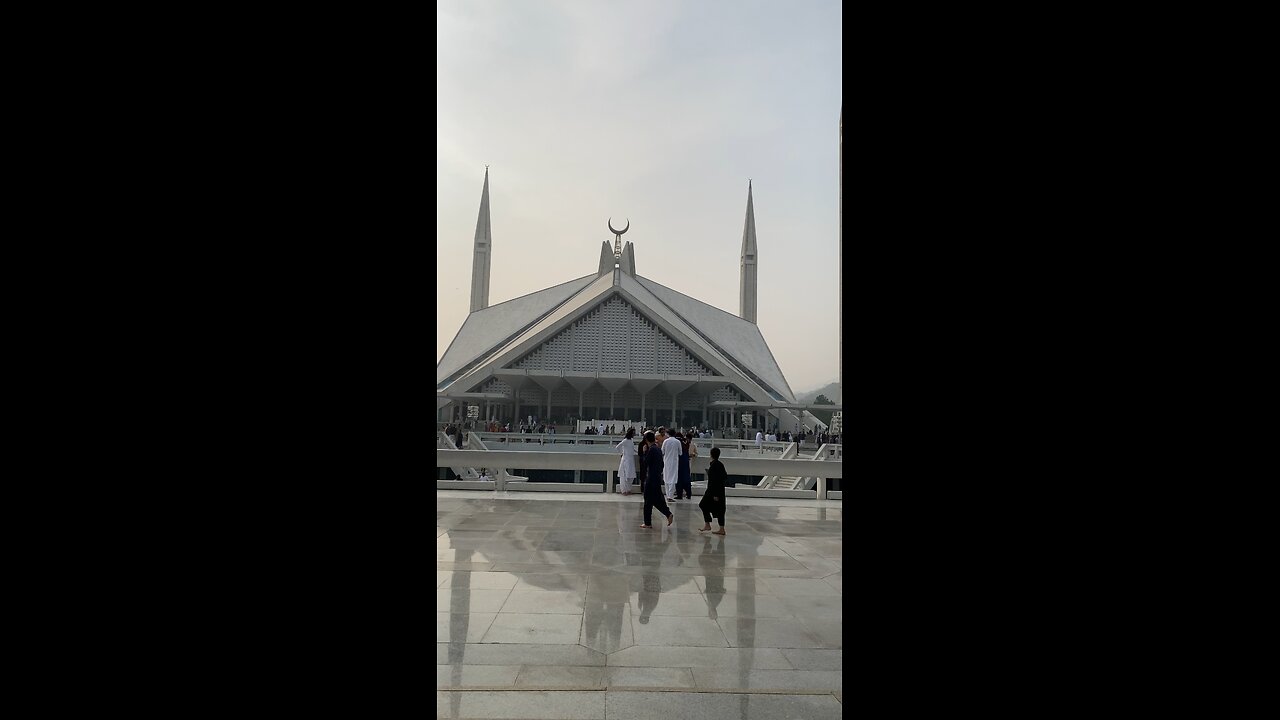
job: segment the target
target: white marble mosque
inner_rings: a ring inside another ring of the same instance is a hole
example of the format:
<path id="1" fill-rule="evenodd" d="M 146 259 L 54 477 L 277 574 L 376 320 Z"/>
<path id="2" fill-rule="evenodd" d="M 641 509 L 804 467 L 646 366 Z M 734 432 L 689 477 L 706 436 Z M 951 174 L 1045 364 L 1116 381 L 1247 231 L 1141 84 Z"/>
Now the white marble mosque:
<path id="1" fill-rule="evenodd" d="M 749 184 L 740 258 L 740 306 L 737 316 L 638 274 L 634 243 L 621 241 L 631 221 L 619 232 L 609 220 L 616 241 L 603 241 L 596 271 L 502 303 L 489 305 L 492 239 L 488 177 L 486 169 L 475 236 L 470 313 L 437 366 L 437 421 L 464 420 L 466 405 L 480 406 L 480 419 L 517 422 L 533 417 L 564 424 L 571 418 L 610 418 L 674 426 L 722 429 L 746 426 L 753 429 L 826 429 L 824 424 L 797 401 L 756 322 L 758 254 L 752 192 Z"/>

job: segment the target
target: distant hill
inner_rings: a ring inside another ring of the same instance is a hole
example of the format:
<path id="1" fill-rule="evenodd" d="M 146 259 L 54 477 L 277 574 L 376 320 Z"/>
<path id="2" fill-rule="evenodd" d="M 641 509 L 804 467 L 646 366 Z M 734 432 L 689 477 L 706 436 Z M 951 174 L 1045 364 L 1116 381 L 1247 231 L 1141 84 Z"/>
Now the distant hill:
<path id="1" fill-rule="evenodd" d="M 818 389 L 808 392 L 797 394 L 797 401 L 801 403 L 808 403 L 813 401 L 820 395 L 824 395 L 828 398 L 838 403 L 842 403 L 842 391 L 838 382 L 832 382 Z"/>

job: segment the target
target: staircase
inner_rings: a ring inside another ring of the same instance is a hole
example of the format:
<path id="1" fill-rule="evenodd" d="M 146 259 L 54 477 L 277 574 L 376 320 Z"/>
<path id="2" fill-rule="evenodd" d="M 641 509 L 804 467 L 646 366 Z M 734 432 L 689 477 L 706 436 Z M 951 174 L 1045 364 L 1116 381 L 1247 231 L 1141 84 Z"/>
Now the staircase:
<path id="1" fill-rule="evenodd" d="M 460 480 L 481 480 L 480 474 L 475 468 L 465 467 L 449 467 Z M 489 449 L 480 439 L 476 432 L 467 433 L 467 438 L 464 442 L 463 449 L 487 450 Z M 437 449 L 457 449 L 452 439 L 442 431 L 437 432 Z M 505 469 L 499 469 L 498 472 L 501 480 L 505 482 L 526 482 L 529 478 L 521 476 L 515 476 L 507 473 Z"/>
<path id="2" fill-rule="evenodd" d="M 483 450 L 489 450 L 477 433 L 473 432 L 469 434 L 464 446 L 470 449 Z M 498 478 L 503 482 L 527 482 L 529 478 L 522 476 L 517 476 L 509 474 L 505 469 L 498 469 Z"/>
<path id="3" fill-rule="evenodd" d="M 761 489 L 794 489 L 792 488 L 784 488 L 778 484 L 786 478 L 775 475 L 763 477 L 757 487 Z M 793 442 L 789 444 L 779 457 L 779 459 L 795 459 L 798 455 L 798 443 Z"/>
<path id="4" fill-rule="evenodd" d="M 474 468 L 456 467 L 450 467 L 450 469 L 460 480 L 479 480 L 479 474 Z M 452 438 L 443 431 L 438 431 L 437 436 L 437 449 L 457 449 Z"/>
<path id="5" fill-rule="evenodd" d="M 769 489 L 792 490 L 799 489 L 808 490 L 815 489 L 817 477 L 779 476 L 768 476 L 762 480 L 758 487 L 762 489 Z M 842 449 L 839 444 L 824 444 L 815 451 L 812 457 L 806 459 L 821 461 L 840 458 Z M 782 459 L 791 459 L 799 456 L 797 443 L 792 443 L 782 455 Z"/>

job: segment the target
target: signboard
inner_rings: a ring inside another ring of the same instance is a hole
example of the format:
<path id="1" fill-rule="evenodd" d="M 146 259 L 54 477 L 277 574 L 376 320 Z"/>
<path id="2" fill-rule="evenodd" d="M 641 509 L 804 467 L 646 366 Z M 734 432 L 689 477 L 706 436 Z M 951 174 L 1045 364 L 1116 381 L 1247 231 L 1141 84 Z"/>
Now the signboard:
<path id="1" fill-rule="evenodd" d="M 753 415 L 750 413 L 743 413 L 741 416 L 741 421 L 743 425 L 747 426 L 751 426 L 753 421 Z"/>
<path id="2" fill-rule="evenodd" d="M 841 432 L 842 426 L 842 411 L 837 411 L 833 413 L 830 425 L 830 431 L 833 433 L 837 433 Z"/>
<path id="3" fill-rule="evenodd" d="M 469 405 L 467 410 L 467 414 L 468 418 L 473 419 L 477 419 L 479 416 L 479 411 L 480 409 L 478 405 Z"/>

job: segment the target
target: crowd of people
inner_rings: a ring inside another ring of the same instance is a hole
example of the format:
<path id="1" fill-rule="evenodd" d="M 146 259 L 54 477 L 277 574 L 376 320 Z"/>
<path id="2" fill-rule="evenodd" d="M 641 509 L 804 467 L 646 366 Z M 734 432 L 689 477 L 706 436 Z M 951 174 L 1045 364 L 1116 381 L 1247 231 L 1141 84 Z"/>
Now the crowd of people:
<path id="1" fill-rule="evenodd" d="M 618 475 L 623 495 L 631 495 L 633 486 L 638 479 L 643 499 L 643 528 L 650 529 L 653 509 L 657 508 L 670 525 L 675 521 L 669 503 L 692 499 L 690 460 L 699 456 L 695 440 L 714 438 L 711 429 L 695 427 L 684 430 L 669 430 L 664 426 L 653 428 L 644 425 L 638 433 L 634 426 L 626 427 L 602 423 L 585 429 L 585 435 L 623 435 L 614 450 L 620 455 Z M 699 504 L 706 524 L 699 531 L 712 531 L 711 518 L 715 517 L 720 528 L 712 534 L 724 535 L 726 470 L 719 460 L 720 448 L 712 447 L 710 451 L 712 460 L 707 471 L 708 485 Z M 819 444 L 840 442 L 840 435 L 806 429 L 795 432 L 757 431 L 755 438 L 757 448 L 762 448 L 763 442 L 811 442 Z M 555 422 L 533 424 L 517 423 L 514 433 L 555 433 Z M 465 440 L 463 428 L 451 423 L 444 430 L 458 448 L 462 448 Z M 491 422 L 480 425 L 489 432 L 513 432 L 511 423 Z M 745 439 L 745 431 L 739 430 L 738 439 Z M 635 441 L 638 434 L 641 438 L 638 446 Z"/>
<path id="2" fill-rule="evenodd" d="M 795 433 L 787 432 L 780 433 L 775 429 L 767 433 L 757 430 L 756 441 L 758 446 L 763 442 L 797 442 L 802 443 L 807 442 L 820 445 L 840 442 L 840 435 L 825 432 L 802 430 Z"/>
<path id="3" fill-rule="evenodd" d="M 692 499 L 690 460 L 697 457 L 697 447 L 693 440 L 710 435 L 705 430 L 669 431 L 663 425 L 655 430 L 645 429 L 638 447 L 634 444 L 635 430 L 631 427 L 615 448 L 620 457 L 618 475 L 625 495 L 630 495 L 635 480 L 639 478 L 643 500 L 643 520 L 641 528 L 652 529 L 652 512 L 655 507 L 667 520 L 668 527 L 674 522 L 674 515 L 668 504 L 682 499 Z M 720 448 L 713 447 L 710 452 L 712 460 L 708 468 L 708 486 L 699 505 L 704 515 L 705 525 L 700 531 L 711 531 L 711 517 L 716 516 L 719 528 L 714 534 L 724 535 L 725 495 L 724 490 L 727 474 L 719 460 Z"/>
<path id="4" fill-rule="evenodd" d="M 818 445 L 841 442 L 841 434 L 804 428 L 794 433 L 773 428 L 767 431 L 757 430 L 755 439 L 758 448 L 765 442 L 790 442 L 809 443 Z M 556 434 L 557 430 L 554 422 L 517 423 L 492 421 L 485 423 L 466 423 L 465 429 L 479 429 L 490 433 Z M 656 432 L 657 428 L 646 426 L 637 431 L 634 426 L 623 426 L 601 423 L 595 426 L 589 426 L 584 430 L 583 435 L 622 436 L 628 433 L 641 434 L 652 431 Z M 717 437 L 716 431 L 695 426 L 680 433 L 682 437 L 709 439 Z M 739 428 L 734 430 L 721 431 L 719 437 L 734 437 L 743 440 L 748 438 L 746 430 Z M 460 429 L 457 425 L 450 423 L 446 428 L 446 433 L 452 436 Z"/>

